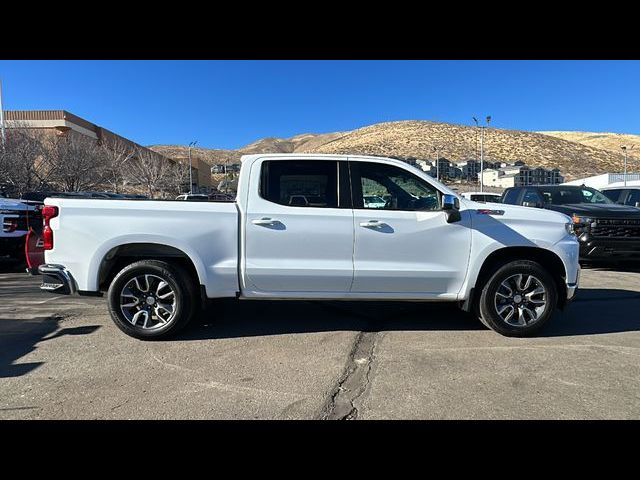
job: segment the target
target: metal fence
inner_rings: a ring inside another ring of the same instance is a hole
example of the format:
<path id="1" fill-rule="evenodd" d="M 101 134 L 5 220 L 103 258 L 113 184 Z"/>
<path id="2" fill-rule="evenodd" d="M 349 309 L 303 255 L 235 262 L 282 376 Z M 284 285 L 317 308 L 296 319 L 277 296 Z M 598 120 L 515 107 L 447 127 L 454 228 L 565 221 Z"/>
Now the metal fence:
<path id="1" fill-rule="evenodd" d="M 624 182 L 626 177 L 626 182 L 633 181 L 640 181 L 640 173 L 627 173 L 626 175 L 622 173 L 615 174 L 608 174 L 608 184 L 619 182 Z"/>

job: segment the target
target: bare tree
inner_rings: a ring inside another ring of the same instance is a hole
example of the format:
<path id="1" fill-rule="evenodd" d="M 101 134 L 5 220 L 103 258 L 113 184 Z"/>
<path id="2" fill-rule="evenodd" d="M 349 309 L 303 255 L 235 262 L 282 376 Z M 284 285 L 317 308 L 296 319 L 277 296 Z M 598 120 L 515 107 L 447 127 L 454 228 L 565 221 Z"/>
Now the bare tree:
<path id="1" fill-rule="evenodd" d="M 44 152 L 44 157 L 49 169 L 51 181 L 55 183 L 65 191 L 77 191 L 90 190 L 103 185 L 104 151 L 95 140 L 80 135 L 69 131 L 67 135 L 53 136 L 49 138 L 45 145 Z"/>
<path id="2" fill-rule="evenodd" d="M 102 175 L 103 180 L 110 189 L 116 193 L 121 193 L 127 178 L 127 171 L 129 162 L 136 155 L 136 150 L 132 145 L 117 137 L 104 139 L 100 146 L 103 160 Z"/>
<path id="3" fill-rule="evenodd" d="M 150 198 L 154 198 L 156 194 L 163 193 L 163 187 L 168 183 L 173 163 L 154 152 L 144 148 L 138 148 L 134 158 L 130 159 L 127 163 L 129 167 L 129 177 L 132 183 L 144 186 Z"/>
<path id="4" fill-rule="evenodd" d="M 190 179 L 189 174 L 189 165 L 186 163 L 177 161 L 169 167 L 169 173 L 165 188 L 171 193 L 177 195 L 181 194 L 185 191 L 185 187 L 189 190 L 189 183 Z"/>
<path id="5" fill-rule="evenodd" d="M 0 148 L 0 184 L 6 185 L 13 195 L 19 196 L 27 191 L 41 188 L 47 182 L 48 170 L 42 159 L 43 143 L 41 134 L 36 131 L 18 125 L 6 130 L 6 143 L 4 149 Z"/>

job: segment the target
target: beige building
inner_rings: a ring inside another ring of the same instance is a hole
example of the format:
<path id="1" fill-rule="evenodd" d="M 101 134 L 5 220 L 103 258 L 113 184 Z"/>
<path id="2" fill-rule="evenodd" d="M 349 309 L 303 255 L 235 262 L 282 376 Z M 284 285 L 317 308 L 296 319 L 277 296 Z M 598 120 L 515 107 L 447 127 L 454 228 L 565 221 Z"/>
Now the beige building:
<path id="1" fill-rule="evenodd" d="M 27 110 L 23 111 L 4 111 L 6 128 L 25 128 L 41 130 L 54 135 L 65 135 L 71 132 L 93 139 L 100 143 L 117 141 L 124 143 L 136 149 L 141 149 L 154 156 L 160 161 L 181 162 L 188 162 L 188 158 L 169 158 L 86 120 L 65 110 Z M 192 156 L 194 190 L 200 189 L 209 190 L 212 184 L 210 170 L 210 166 L 196 157 Z"/>
<path id="2" fill-rule="evenodd" d="M 559 169 L 546 169 L 541 167 L 531 168 L 525 165 L 511 165 L 498 168 L 488 169 L 482 170 L 482 180 L 484 185 L 503 188 L 531 185 L 545 185 L 562 183 L 564 179 L 560 174 Z"/>
<path id="3" fill-rule="evenodd" d="M 197 190 L 210 191 L 213 186 L 211 171 L 211 166 L 199 158 L 192 154 L 191 161 L 194 193 Z M 189 157 L 173 157 L 173 160 L 189 165 Z"/>

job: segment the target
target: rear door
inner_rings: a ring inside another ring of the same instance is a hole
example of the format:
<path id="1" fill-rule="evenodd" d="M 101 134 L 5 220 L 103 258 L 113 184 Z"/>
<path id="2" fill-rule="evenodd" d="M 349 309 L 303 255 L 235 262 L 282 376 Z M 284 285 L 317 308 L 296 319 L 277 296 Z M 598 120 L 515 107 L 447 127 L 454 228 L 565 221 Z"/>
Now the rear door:
<path id="1" fill-rule="evenodd" d="M 245 248 L 244 267 L 248 284 L 244 287 L 249 297 L 264 292 L 268 293 L 283 292 L 284 297 L 293 292 L 331 292 L 331 296 L 348 293 L 353 277 L 353 213 L 351 207 L 347 162 L 334 160 L 278 159 L 267 159 L 254 162 L 251 168 L 250 184 L 253 190 L 249 193 L 245 221 Z"/>
<path id="2" fill-rule="evenodd" d="M 350 161 L 355 235 L 354 262 L 354 279 L 351 291 L 355 294 L 369 293 L 420 297 L 424 298 L 446 295 L 454 296 L 458 293 L 464 280 L 468 265 L 471 239 L 470 216 L 468 212 L 461 212 L 462 220 L 455 223 L 447 223 L 441 207 L 441 193 L 426 180 L 403 168 L 385 163 L 358 161 Z M 386 200 L 385 205 L 372 208 L 363 199 L 371 194 Z"/>

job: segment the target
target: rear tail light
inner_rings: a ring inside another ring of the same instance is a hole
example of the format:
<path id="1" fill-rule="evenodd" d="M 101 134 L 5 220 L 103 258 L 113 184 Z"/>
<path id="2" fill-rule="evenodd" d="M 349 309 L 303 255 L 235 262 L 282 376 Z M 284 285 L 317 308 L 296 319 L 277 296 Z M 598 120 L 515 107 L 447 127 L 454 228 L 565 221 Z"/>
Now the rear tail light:
<path id="1" fill-rule="evenodd" d="M 54 245 L 53 238 L 53 232 L 50 226 L 50 220 L 58 215 L 58 207 L 54 206 L 46 205 L 42 208 L 43 224 L 43 230 L 42 234 L 43 246 L 44 250 L 52 250 Z"/>
<path id="2" fill-rule="evenodd" d="M 5 218 L 3 222 L 3 231 L 6 233 L 11 233 L 17 230 L 18 224 L 18 219 L 16 218 Z"/>

